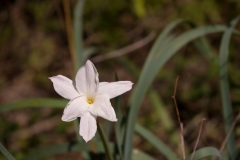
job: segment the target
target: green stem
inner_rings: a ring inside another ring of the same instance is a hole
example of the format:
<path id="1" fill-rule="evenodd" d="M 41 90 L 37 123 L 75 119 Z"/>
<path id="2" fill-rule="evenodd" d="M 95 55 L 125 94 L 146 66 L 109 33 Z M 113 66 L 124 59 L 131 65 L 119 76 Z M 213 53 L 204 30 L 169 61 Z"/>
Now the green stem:
<path id="1" fill-rule="evenodd" d="M 101 139 L 103 143 L 103 145 L 109 160 L 114 160 L 110 151 L 110 150 L 107 140 L 106 136 L 103 129 L 101 125 L 97 122 L 98 131 Z"/>

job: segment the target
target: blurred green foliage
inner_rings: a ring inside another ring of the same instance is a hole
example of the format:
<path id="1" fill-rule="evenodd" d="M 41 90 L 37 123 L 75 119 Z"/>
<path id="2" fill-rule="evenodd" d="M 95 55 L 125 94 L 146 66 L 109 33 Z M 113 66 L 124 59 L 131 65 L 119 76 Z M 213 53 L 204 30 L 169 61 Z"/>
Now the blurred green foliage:
<path id="1" fill-rule="evenodd" d="M 0 71 L 1 75 L 0 80 L 1 95 L 0 100 L 3 102 L 25 98 L 43 96 L 56 96 L 47 77 L 57 74 L 64 74 L 70 77 L 73 70 L 70 58 L 64 20 L 64 14 L 62 1 L 34 0 L 28 1 L 20 0 L 22 1 L 5 2 L 0 9 Z M 240 1 L 236 0 L 223 0 L 220 2 L 216 0 L 182 0 L 178 1 L 170 0 L 134 0 L 130 1 L 124 0 L 103 0 L 99 1 L 93 0 L 86 0 L 83 19 L 84 43 L 85 46 L 98 46 L 98 54 L 100 54 L 123 47 L 145 37 L 149 32 L 154 31 L 158 33 L 168 24 L 175 19 L 181 18 L 192 22 L 197 25 L 218 24 L 216 23 L 226 24 L 239 13 L 240 7 Z M 217 63 L 200 57 L 196 52 L 199 52 L 192 43 L 186 48 L 184 48 L 167 63 L 157 77 L 153 85 L 174 122 L 176 122 L 176 117 L 171 96 L 172 96 L 176 77 L 180 74 L 179 87 L 177 94 L 180 112 L 184 122 L 188 122 L 202 111 L 208 118 L 216 120 L 218 124 L 223 122 L 220 112 L 221 108 L 219 88 Z M 10 134 L 20 129 L 17 119 L 7 123 L 10 118 L 11 113 L 6 113 L 0 119 L 0 140 L 7 144 L 16 156 L 17 159 L 24 155 L 18 150 L 25 151 L 32 151 L 27 147 L 32 146 L 37 148 L 46 144 L 50 143 L 44 132 L 36 136 L 31 139 L 35 144 L 19 139 L 15 143 L 21 144 L 21 148 L 15 148 L 10 145 L 12 143 L 8 138 Z M 229 61 L 229 79 L 232 92 L 233 107 L 235 112 L 239 111 L 240 102 L 239 97 L 240 73 L 236 72 L 240 69 L 239 63 L 239 38 L 235 37 L 235 41 L 231 42 Z M 157 122 L 158 116 L 157 112 L 153 114 L 147 99 L 140 114 L 139 121 L 148 126 L 151 130 L 161 127 L 161 122 Z M 125 57 L 133 62 L 139 70 L 141 69 L 151 45 L 147 46 Z M 122 71 L 122 65 L 115 61 L 106 61 L 98 65 L 100 72 L 108 72 L 108 68 Z M 221 34 L 213 36 L 208 36 L 210 47 L 216 57 L 218 52 Z M 62 124 L 55 127 L 54 134 L 60 134 L 67 130 L 69 125 Z M 140 144 L 139 147 L 145 149 L 151 153 L 158 155 L 149 145 L 141 145 L 141 140 L 136 140 L 135 144 Z M 30 115 L 31 117 L 30 121 L 36 122 L 42 118 L 36 111 Z M 214 145 L 219 146 L 221 142 L 216 136 L 216 139 L 210 138 L 204 141 L 202 145 L 206 144 L 210 141 L 214 141 Z M 129 70 L 125 69 L 121 79 L 123 79 L 127 76 L 137 81 L 136 77 L 129 75 Z M 174 130 L 163 134 L 157 129 L 155 131 L 158 136 L 162 136 L 166 142 L 167 140 L 166 136 Z M 188 28 L 184 25 L 176 31 L 176 35 Z M 56 114 L 61 114 L 61 111 L 51 111 L 52 113 L 45 117 L 48 118 Z M 114 79 L 108 73 L 104 77 L 99 77 L 105 80 Z M 12 93 L 7 92 L 8 89 L 21 95 L 11 97 Z M 27 83 L 31 87 L 25 90 L 20 87 Z M 71 0 L 71 10 L 73 10 L 76 0 Z M 66 139 L 73 134 L 70 129 L 69 133 L 64 138 Z M 187 140 L 187 143 L 193 147 L 192 140 Z M 30 123 L 23 127 L 29 127 L 34 123 Z M 11 86 L 21 89 L 16 91 Z M 236 134 L 240 134 L 238 126 Z M 221 130 L 223 126 L 219 125 Z M 6 98 L 8 95 L 11 99 Z M 177 122 L 175 126 L 177 129 Z"/>

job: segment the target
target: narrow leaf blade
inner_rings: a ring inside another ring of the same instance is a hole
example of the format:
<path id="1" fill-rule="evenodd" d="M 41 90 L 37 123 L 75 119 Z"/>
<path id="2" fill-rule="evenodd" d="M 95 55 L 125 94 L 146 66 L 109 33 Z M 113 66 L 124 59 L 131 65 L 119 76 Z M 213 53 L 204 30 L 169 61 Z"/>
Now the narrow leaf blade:
<path id="1" fill-rule="evenodd" d="M 132 141 L 134 132 L 133 130 L 139 110 L 140 106 L 145 95 L 157 74 L 162 67 L 179 49 L 191 41 L 199 37 L 212 33 L 221 32 L 225 30 L 227 26 L 218 25 L 216 26 L 210 26 L 193 29 L 185 33 L 184 33 L 173 40 L 167 45 L 161 51 L 156 54 L 152 61 L 146 62 L 143 69 L 138 82 L 135 86 L 130 100 L 130 111 L 128 116 L 129 118 L 128 119 L 126 131 L 126 137 L 125 141 L 124 148 L 125 159 L 130 159 L 131 155 L 132 145 Z"/>
<path id="2" fill-rule="evenodd" d="M 148 130 L 139 124 L 136 124 L 135 129 L 135 131 L 139 134 L 144 138 L 156 148 L 168 159 L 171 160 L 178 160 L 178 159 L 174 152 L 170 149 L 158 138 Z"/>
<path id="3" fill-rule="evenodd" d="M 192 158 L 192 154 L 188 156 L 187 160 L 191 160 L 191 157 L 192 159 L 193 160 L 198 160 L 202 158 L 210 156 L 214 156 L 219 158 L 222 159 L 222 156 L 219 150 L 213 147 L 206 147 L 199 149 L 196 151 L 195 152 L 193 158 Z"/>
<path id="4" fill-rule="evenodd" d="M 17 109 L 30 108 L 44 107 L 53 108 L 63 108 L 67 105 L 68 101 L 66 100 L 61 99 L 45 98 L 36 98 L 32 99 L 27 99 L 18 101 L 5 104 L 0 105 L 0 113 L 3 112 L 5 112 Z"/>
<path id="5" fill-rule="evenodd" d="M 231 101 L 229 84 L 228 79 L 227 63 L 228 57 L 228 52 L 230 40 L 232 33 L 234 29 L 240 18 L 240 16 L 239 16 L 233 20 L 230 25 L 225 31 L 221 41 L 220 52 L 219 62 L 220 76 L 220 83 L 221 97 L 223 109 L 223 113 L 224 117 L 226 134 L 228 134 L 228 132 L 230 129 L 231 125 L 233 122 L 233 116 L 232 105 Z M 232 160 L 233 159 L 236 155 L 235 142 L 235 138 L 233 133 L 231 133 L 228 139 L 227 143 L 228 151 Z"/>
<path id="6" fill-rule="evenodd" d="M 122 147 L 123 138 L 122 140 L 123 135 L 122 137 L 121 132 L 122 134 L 121 129 L 122 116 L 121 107 L 121 96 L 117 96 L 119 97 L 114 98 L 115 103 L 113 104 L 115 104 L 114 108 L 115 108 L 116 115 L 118 119 L 117 123 L 116 121 L 114 126 L 116 138 L 117 144 L 118 149 L 120 158 L 121 159 L 123 158 Z M 118 81 L 119 80 L 118 77 L 117 73 L 115 71 L 115 81 Z"/>
<path id="7" fill-rule="evenodd" d="M 8 151 L 0 142 L 0 150 L 3 154 L 8 160 L 15 160 L 15 159 Z"/>
<path id="8" fill-rule="evenodd" d="M 140 151 L 141 150 L 134 149 L 133 151 L 133 155 L 132 160 L 156 160 L 150 156 L 149 155 L 145 153 Z"/>
<path id="9" fill-rule="evenodd" d="M 76 65 L 76 72 L 84 63 L 85 59 L 82 58 L 84 58 L 83 51 L 84 51 L 83 48 L 82 37 L 83 39 L 82 30 L 82 17 L 85 1 L 86 0 L 78 0 L 76 5 L 74 9 L 74 20 L 73 24 L 74 38 L 75 56 L 76 57 L 75 61 Z"/>

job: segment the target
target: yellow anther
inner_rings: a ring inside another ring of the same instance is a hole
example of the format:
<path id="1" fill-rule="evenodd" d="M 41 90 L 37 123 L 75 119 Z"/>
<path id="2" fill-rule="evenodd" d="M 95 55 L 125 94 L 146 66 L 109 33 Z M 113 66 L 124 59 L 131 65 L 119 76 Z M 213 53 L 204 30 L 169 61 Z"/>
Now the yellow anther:
<path id="1" fill-rule="evenodd" d="M 86 101 L 90 104 L 93 104 L 93 100 L 92 99 L 88 99 L 88 101 Z"/>

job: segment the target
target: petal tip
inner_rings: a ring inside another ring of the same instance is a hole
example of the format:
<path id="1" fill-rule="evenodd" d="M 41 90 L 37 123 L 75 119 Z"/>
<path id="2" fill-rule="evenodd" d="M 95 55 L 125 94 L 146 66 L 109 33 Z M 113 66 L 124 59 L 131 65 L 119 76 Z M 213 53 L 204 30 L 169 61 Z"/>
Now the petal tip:
<path id="1" fill-rule="evenodd" d="M 61 118 L 62 121 L 64 121 L 64 122 L 70 122 L 70 121 L 73 121 L 74 119 L 69 119 L 69 117 L 66 116 L 66 115 L 64 115 Z M 75 119 L 76 119 L 76 118 Z"/>
<path id="2" fill-rule="evenodd" d="M 113 122 L 117 122 L 119 120 L 115 117 L 114 117 L 110 119 L 109 117 L 109 120 Z"/>
<path id="3" fill-rule="evenodd" d="M 131 85 L 135 84 L 133 82 L 129 81 L 127 82 Z"/>
<path id="4" fill-rule="evenodd" d="M 83 137 L 83 138 L 86 143 L 90 140 Z"/>
<path id="5" fill-rule="evenodd" d="M 92 63 L 90 60 L 87 60 L 86 63 L 87 63 L 91 62 Z"/>
<path id="6" fill-rule="evenodd" d="M 67 118 L 63 115 L 61 118 L 62 121 L 67 122 L 66 119 Z"/>
<path id="7" fill-rule="evenodd" d="M 84 136 L 79 133 L 81 135 L 79 136 L 83 136 L 82 137 L 86 143 L 90 141 L 93 137 L 88 136 Z"/>
<path id="8" fill-rule="evenodd" d="M 48 77 L 49 80 L 50 78 L 51 82 L 54 77 Z"/>
<path id="9" fill-rule="evenodd" d="M 59 75 L 56 76 L 48 77 L 48 80 L 49 78 L 52 82 L 52 80 L 57 78 L 58 76 L 60 78 L 65 76 Z"/>
<path id="10" fill-rule="evenodd" d="M 87 60 L 86 63 L 87 65 L 91 64 L 90 65 L 94 64 L 89 60 Z"/>

